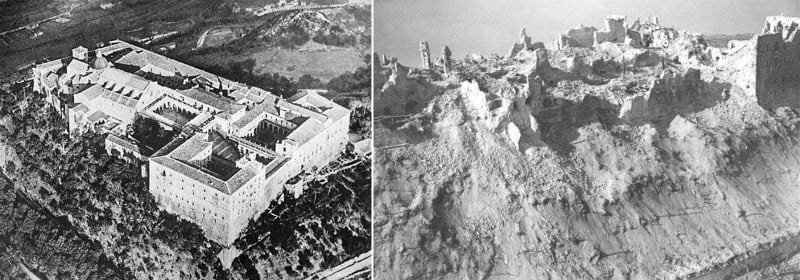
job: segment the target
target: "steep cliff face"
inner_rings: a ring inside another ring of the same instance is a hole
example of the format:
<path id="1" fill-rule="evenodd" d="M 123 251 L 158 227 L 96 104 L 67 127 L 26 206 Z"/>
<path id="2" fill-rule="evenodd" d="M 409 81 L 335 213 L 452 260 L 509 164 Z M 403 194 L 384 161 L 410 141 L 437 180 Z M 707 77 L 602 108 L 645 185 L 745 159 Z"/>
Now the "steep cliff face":
<path id="1" fill-rule="evenodd" d="M 553 73 L 544 95 L 561 103 L 559 118 L 543 119 L 533 105 L 517 101 L 527 98 L 523 76 L 541 69 L 542 62 L 522 59 L 507 65 L 494 66 L 462 64 L 461 72 L 448 80 L 433 82 L 423 76 L 409 76 L 406 82 L 439 87 L 438 94 L 417 100 L 418 91 L 405 91 L 403 83 L 383 86 L 383 93 L 419 101 L 418 106 L 399 119 L 377 110 L 375 166 L 375 270 L 380 279 L 442 278 L 447 279 L 672 279 L 676 277 L 711 279 L 734 277 L 791 259 L 798 251 L 800 192 L 798 117 L 796 110 L 784 108 L 768 111 L 760 107 L 753 91 L 750 71 L 736 67 L 753 65 L 747 55 L 730 53 L 717 64 L 676 62 L 646 66 L 630 71 L 635 60 L 618 60 L 621 69 L 598 75 L 585 68 L 597 54 L 567 48 L 552 54 L 546 73 Z M 680 47 L 660 54 L 680 60 Z M 580 54 L 579 59 L 559 59 Z M 638 97 L 643 104 L 629 104 Z M 379 94 L 375 105 L 383 104 Z M 516 57 L 525 58 L 524 50 Z"/>

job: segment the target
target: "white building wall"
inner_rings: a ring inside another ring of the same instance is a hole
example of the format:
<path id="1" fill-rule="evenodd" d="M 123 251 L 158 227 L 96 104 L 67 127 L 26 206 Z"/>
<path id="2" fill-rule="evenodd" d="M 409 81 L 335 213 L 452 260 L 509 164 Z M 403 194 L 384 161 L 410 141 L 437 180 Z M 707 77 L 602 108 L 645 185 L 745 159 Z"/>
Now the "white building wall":
<path id="1" fill-rule="evenodd" d="M 234 218 L 231 227 L 231 242 L 237 238 L 240 232 L 246 228 L 250 221 L 258 218 L 283 191 L 286 181 L 301 172 L 301 167 L 306 170 L 310 170 L 313 165 L 319 167 L 326 164 L 341 152 L 348 141 L 349 115 L 337 122 L 333 122 L 322 132 L 297 149 L 293 157 L 289 158 L 286 163 L 271 174 L 260 174 L 253 180 L 238 190 L 233 196 L 233 208 Z"/>
<path id="2" fill-rule="evenodd" d="M 149 184 L 150 192 L 156 197 L 156 201 L 170 212 L 178 215 L 197 224 L 202 228 L 209 239 L 221 244 L 229 244 L 230 223 L 232 222 L 232 200 L 230 196 L 218 190 L 165 167 L 150 159 L 150 169 Z"/>

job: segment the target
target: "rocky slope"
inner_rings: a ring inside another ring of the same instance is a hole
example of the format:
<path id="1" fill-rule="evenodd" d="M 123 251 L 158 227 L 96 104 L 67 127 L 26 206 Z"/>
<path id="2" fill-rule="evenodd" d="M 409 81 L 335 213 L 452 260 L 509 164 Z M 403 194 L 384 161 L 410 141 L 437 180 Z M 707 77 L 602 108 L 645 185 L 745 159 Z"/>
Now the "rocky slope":
<path id="1" fill-rule="evenodd" d="M 382 279 L 672 279 L 676 278 L 725 279 L 770 270 L 791 273 L 792 266 L 769 267 L 792 258 L 798 251 L 800 192 L 797 168 L 800 164 L 797 110 L 783 108 L 770 112 L 757 107 L 753 87 L 753 50 L 748 41 L 736 49 L 719 49 L 707 46 L 699 36 L 683 32 L 666 47 L 643 49 L 605 43 L 594 48 L 538 49 L 523 51 L 510 59 L 475 56 L 455 62 L 457 72 L 443 78 L 440 71 L 409 70 L 398 64 L 385 64 L 376 90 L 375 275 Z M 543 81 L 542 92 L 530 89 Z M 544 103 L 537 103 L 538 94 L 544 95 Z"/>

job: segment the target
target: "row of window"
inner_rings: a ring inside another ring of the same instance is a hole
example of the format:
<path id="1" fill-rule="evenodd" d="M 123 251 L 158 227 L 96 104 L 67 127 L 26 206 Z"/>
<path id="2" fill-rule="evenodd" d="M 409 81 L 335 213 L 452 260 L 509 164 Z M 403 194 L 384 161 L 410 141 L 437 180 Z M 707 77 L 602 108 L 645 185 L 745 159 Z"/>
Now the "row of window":
<path id="1" fill-rule="evenodd" d="M 178 193 L 156 185 L 150 187 L 154 187 L 156 192 L 162 194 L 161 197 L 172 202 L 172 204 L 177 206 L 179 212 L 183 213 L 191 217 L 196 217 L 198 212 L 199 212 L 201 220 L 206 218 L 206 214 L 215 224 L 219 218 L 223 223 L 225 220 L 225 215 L 220 215 L 216 212 L 204 207 L 199 203 L 195 202 L 195 200 L 178 195 Z"/>

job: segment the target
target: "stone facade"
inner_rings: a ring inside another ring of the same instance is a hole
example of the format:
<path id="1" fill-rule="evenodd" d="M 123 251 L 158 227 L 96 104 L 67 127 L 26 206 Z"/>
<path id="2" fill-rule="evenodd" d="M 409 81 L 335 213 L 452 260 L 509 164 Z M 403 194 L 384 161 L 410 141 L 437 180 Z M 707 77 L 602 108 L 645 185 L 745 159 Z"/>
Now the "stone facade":
<path id="1" fill-rule="evenodd" d="M 523 50 L 531 47 L 532 41 L 531 37 L 528 36 L 525 28 L 521 29 L 518 41 L 515 42 L 506 54 L 505 57 L 510 59 L 516 56 L 519 52 Z"/>
<path id="2" fill-rule="evenodd" d="M 423 41 L 421 42 L 420 43 L 420 48 L 422 63 L 422 68 L 425 69 L 432 69 L 433 67 L 430 55 L 430 49 L 428 43 L 429 42 Z"/>
<path id="3" fill-rule="evenodd" d="M 451 73 L 453 69 L 452 68 L 452 53 L 449 48 L 448 46 L 445 46 L 442 51 L 442 63 L 444 71 L 444 76 L 449 76 Z"/>
<path id="4" fill-rule="evenodd" d="M 557 45 L 559 49 L 567 47 L 590 47 L 594 45 L 595 39 L 595 34 L 598 30 L 594 27 L 589 27 L 579 26 L 571 29 L 566 32 L 566 33 L 558 35 L 557 41 Z"/>
<path id="5" fill-rule="evenodd" d="M 606 18 L 606 28 L 602 32 L 593 27 L 589 27 L 579 26 L 557 36 L 556 41 L 556 46 L 560 49 L 568 47 L 589 47 L 606 42 L 620 44 L 624 44 L 635 47 L 642 47 L 648 45 L 646 42 L 650 40 L 651 34 L 651 29 L 656 26 L 648 22 L 642 23 L 638 20 L 634 21 L 630 28 L 626 27 L 625 16 L 611 15 Z"/>
<path id="6" fill-rule="evenodd" d="M 594 44 L 599 44 L 604 42 L 619 43 L 624 43 L 627 36 L 627 29 L 625 26 L 625 17 L 613 15 L 606 18 L 606 29 L 603 31 L 599 31 L 594 33 Z"/>
<path id="7" fill-rule="evenodd" d="M 755 90 L 759 106 L 770 109 L 782 106 L 800 107 L 800 39 L 797 35 L 800 18 L 776 17 L 768 17 L 764 29 L 765 33 L 756 37 L 756 57 Z"/>

